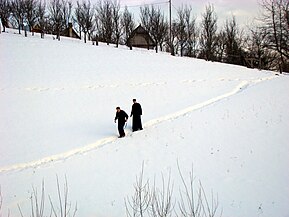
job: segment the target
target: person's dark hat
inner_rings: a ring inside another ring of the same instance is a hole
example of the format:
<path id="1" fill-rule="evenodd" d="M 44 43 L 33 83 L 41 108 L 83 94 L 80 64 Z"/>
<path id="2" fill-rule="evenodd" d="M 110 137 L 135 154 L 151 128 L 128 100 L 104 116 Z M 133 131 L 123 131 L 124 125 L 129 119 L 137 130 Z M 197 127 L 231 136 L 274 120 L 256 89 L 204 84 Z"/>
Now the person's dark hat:
<path id="1" fill-rule="evenodd" d="M 116 107 L 116 109 L 120 109 L 120 107 Z"/>

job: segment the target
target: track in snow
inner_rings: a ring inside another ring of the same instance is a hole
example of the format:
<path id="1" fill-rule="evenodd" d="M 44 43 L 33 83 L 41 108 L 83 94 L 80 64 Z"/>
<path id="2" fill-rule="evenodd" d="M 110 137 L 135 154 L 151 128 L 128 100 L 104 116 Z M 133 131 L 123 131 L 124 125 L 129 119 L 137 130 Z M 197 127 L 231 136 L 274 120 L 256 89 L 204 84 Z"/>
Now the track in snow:
<path id="1" fill-rule="evenodd" d="M 36 168 L 45 165 L 49 164 L 63 161 L 74 156 L 86 153 L 96 149 L 113 142 L 117 140 L 117 137 L 113 136 L 105 138 L 99 140 L 94 143 L 78 148 L 65 152 L 53 155 L 37 160 L 28 162 L 5 166 L 0 168 L 0 173 L 2 173 L 22 170 L 32 168 Z M 244 90 L 251 84 L 256 84 L 260 82 L 270 80 L 277 77 L 275 76 L 269 76 L 271 77 L 263 78 L 251 81 L 243 81 L 232 90 L 231 91 L 213 98 L 179 111 L 159 118 L 155 119 L 149 121 L 144 124 L 144 128 L 148 128 L 156 125 L 163 122 L 173 120 L 185 115 L 189 113 L 205 107 L 209 105 L 232 96 Z"/>

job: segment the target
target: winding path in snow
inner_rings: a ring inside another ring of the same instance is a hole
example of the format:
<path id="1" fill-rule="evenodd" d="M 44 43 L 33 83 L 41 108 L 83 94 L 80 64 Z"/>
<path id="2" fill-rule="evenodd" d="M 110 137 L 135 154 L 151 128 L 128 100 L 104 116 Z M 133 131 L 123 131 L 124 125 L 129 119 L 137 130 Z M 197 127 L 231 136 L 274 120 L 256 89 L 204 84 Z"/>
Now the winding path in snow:
<path id="1" fill-rule="evenodd" d="M 107 137 L 99 140 L 94 143 L 78 148 L 65 152 L 49 156 L 38 160 L 11 165 L 0 167 L 0 173 L 4 173 L 9 172 L 22 170 L 31 168 L 35 168 L 52 163 L 60 162 L 70 158 L 74 156 L 86 153 L 104 146 L 117 140 L 117 137 L 111 136 L 112 137 Z M 144 124 L 144 128 L 148 128 L 156 125 L 163 122 L 173 120 L 185 115 L 189 113 L 205 107 L 209 105 L 232 96 L 246 89 L 249 85 L 253 85 L 263 81 L 271 80 L 277 76 L 269 76 L 271 77 L 262 78 L 251 81 L 243 81 L 232 90 L 226 93 L 210 99 L 174 113 L 158 118 L 149 121 Z"/>

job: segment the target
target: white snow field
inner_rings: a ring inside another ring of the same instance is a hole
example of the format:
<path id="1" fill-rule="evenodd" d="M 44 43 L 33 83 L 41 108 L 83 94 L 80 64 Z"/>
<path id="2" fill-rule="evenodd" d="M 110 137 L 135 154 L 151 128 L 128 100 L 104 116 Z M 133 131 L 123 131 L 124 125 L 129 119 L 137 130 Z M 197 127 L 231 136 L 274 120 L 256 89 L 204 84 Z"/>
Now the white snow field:
<path id="1" fill-rule="evenodd" d="M 8 28 L 8 33 L 0 33 L 0 181 L 2 204 L 0 216 L 21 217 L 20 206 L 24 216 L 31 216 L 30 198 L 34 187 L 40 196 L 42 180 L 45 184 L 45 213 L 51 213 L 48 195 L 57 201 L 56 175 L 58 176 L 61 188 L 67 177 L 69 191 L 68 198 L 74 205 L 77 201 L 77 217 L 126 217 L 126 212 L 124 199 L 134 194 L 134 185 L 144 164 L 144 179 L 155 180 L 161 188 L 162 174 L 167 181 L 169 174 L 174 185 L 173 196 L 177 200 L 182 183 L 177 166 L 178 163 L 187 182 L 193 167 L 196 185 L 199 179 L 210 197 L 212 191 L 218 196 L 219 210 L 223 217 L 289 217 L 289 76 L 237 66 L 190 58 L 174 57 L 168 54 L 136 49 L 131 51 L 124 47 L 116 48 L 112 45 L 93 46 L 89 43 L 85 44 L 81 41 L 63 38 L 59 42 L 50 36 L 40 39 L 39 35 L 25 37 Z M 118 139 L 117 125 L 114 123 L 115 107 L 119 106 L 129 114 L 134 97 L 142 105 L 144 130 L 132 133 L 129 119 L 125 138 Z M 177 202 L 174 209 L 178 209 Z"/>

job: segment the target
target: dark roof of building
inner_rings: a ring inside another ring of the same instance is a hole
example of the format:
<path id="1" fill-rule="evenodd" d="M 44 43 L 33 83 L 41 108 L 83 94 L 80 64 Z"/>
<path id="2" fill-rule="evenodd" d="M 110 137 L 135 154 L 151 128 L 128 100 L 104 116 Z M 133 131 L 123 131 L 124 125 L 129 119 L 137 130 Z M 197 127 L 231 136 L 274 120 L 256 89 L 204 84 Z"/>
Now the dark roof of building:
<path id="1" fill-rule="evenodd" d="M 133 30 L 128 39 L 128 41 L 136 35 L 145 35 L 143 36 L 148 37 L 149 45 L 151 46 L 155 46 L 155 42 L 154 41 L 150 35 L 148 31 L 144 30 L 146 29 L 140 25 L 135 29 Z"/>

